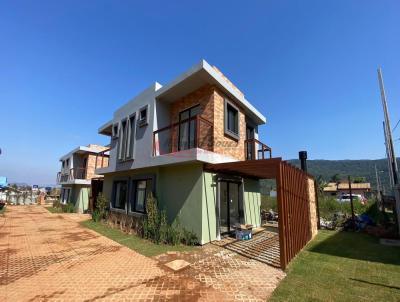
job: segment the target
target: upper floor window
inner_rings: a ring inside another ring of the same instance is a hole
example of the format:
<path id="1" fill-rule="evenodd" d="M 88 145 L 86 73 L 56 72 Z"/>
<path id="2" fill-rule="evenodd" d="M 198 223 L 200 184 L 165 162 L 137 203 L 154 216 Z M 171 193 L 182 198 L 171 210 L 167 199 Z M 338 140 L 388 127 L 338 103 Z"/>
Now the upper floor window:
<path id="1" fill-rule="evenodd" d="M 130 159 L 134 158 L 134 154 L 135 134 L 135 120 L 136 116 L 135 115 L 131 115 L 128 121 L 127 130 L 127 140 L 126 155 L 126 159 Z"/>
<path id="2" fill-rule="evenodd" d="M 126 119 L 121 122 L 121 126 L 119 130 L 118 150 L 118 160 L 124 160 L 125 158 L 126 149 L 127 131 L 127 121 Z"/>
<path id="3" fill-rule="evenodd" d="M 225 134 L 226 134 L 235 139 L 239 139 L 239 109 L 232 103 L 227 100 L 225 100 L 225 112 L 224 116 L 225 122 Z"/>
<path id="4" fill-rule="evenodd" d="M 148 124 L 148 107 L 146 104 L 146 106 L 141 108 L 139 112 L 138 124 L 139 126 L 143 126 Z"/>
<path id="5" fill-rule="evenodd" d="M 67 163 L 65 164 L 67 169 L 69 166 L 70 160 L 68 159 L 67 158 L 66 162 Z"/>
<path id="6" fill-rule="evenodd" d="M 63 159 L 62 164 L 62 169 L 66 168 L 65 167 L 65 161 Z"/>

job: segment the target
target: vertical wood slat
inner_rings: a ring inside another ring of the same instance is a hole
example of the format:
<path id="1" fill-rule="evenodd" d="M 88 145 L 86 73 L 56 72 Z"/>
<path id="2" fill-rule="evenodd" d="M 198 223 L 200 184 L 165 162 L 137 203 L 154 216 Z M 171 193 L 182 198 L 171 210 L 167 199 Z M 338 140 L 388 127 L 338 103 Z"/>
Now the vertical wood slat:
<path id="1" fill-rule="evenodd" d="M 311 238 L 311 233 L 310 228 L 311 226 L 309 208 L 308 185 L 308 177 L 305 172 L 285 162 L 280 162 L 277 175 L 278 198 L 279 232 L 281 268 L 285 269 L 288 264 L 307 243 Z"/>

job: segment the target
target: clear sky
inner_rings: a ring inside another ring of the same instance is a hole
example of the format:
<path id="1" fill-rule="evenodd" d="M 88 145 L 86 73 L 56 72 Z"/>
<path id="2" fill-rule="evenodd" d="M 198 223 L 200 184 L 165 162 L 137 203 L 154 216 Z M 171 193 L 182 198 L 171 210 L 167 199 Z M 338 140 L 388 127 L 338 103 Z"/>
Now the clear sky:
<path id="1" fill-rule="evenodd" d="M 382 66 L 393 126 L 400 117 L 400 1 L 352 1 L 348 0 L 338 1 L 152 1 L 0 1 L 0 149 L 0 175 L 8 176 L 10 181 L 53 184 L 60 166 L 58 158 L 77 146 L 92 143 L 107 144 L 110 140 L 97 134 L 98 127 L 110 119 L 117 108 L 155 81 L 165 84 L 203 58 L 223 71 L 245 94 L 248 100 L 267 117 L 267 124 L 260 128 L 261 140 L 273 148 L 273 154 L 287 159 L 296 158 L 299 150 L 307 150 L 311 159 L 372 159 L 385 157 L 382 129 L 382 114 L 376 68 Z M 400 138 L 400 125 L 393 135 Z M 398 140 L 395 145 L 400 154 L 400 145 Z"/>

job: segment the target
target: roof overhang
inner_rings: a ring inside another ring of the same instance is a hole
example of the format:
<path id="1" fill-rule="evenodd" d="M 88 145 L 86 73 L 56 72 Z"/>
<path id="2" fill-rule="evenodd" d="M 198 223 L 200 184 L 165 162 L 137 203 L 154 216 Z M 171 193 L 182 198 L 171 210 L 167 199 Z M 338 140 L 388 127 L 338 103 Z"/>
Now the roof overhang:
<path id="1" fill-rule="evenodd" d="M 98 129 L 98 133 L 101 134 L 108 136 L 112 136 L 112 120 L 109 121 L 104 124 Z"/>
<path id="2" fill-rule="evenodd" d="M 207 84 L 216 85 L 221 91 L 241 105 L 244 109 L 247 116 L 249 116 L 257 125 L 266 124 L 266 118 L 252 105 L 245 98 L 243 94 L 236 89 L 216 70 L 204 60 L 202 61 L 178 77 L 169 84 L 164 86 L 156 91 L 156 99 L 166 102 L 172 102 Z"/>
<path id="3" fill-rule="evenodd" d="M 93 149 L 85 146 L 79 146 L 71 151 L 60 158 L 60 162 L 61 161 L 65 160 L 71 157 L 71 155 L 76 154 L 94 153 L 95 154 L 102 152 L 102 150 Z"/>
<path id="4" fill-rule="evenodd" d="M 238 175 L 251 178 L 262 179 L 274 179 L 277 177 L 280 164 L 283 160 L 280 158 L 271 158 L 273 159 L 255 160 L 251 160 L 231 162 L 227 163 L 213 164 L 205 164 L 204 169 L 209 172 L 233 175 Z"/>

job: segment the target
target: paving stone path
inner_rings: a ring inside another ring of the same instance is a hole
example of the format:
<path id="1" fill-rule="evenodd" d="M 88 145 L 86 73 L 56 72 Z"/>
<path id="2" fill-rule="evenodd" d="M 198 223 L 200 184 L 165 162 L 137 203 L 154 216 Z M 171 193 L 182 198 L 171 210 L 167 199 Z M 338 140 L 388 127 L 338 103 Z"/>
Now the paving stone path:
<path id="1" fill-rule="evenodd" d="M 9 206 L 4 215 L 0 215 L 0 301 L 186 301 L 265 301 L 285 274 L 280 270 L 254 260 L 249 259 L 217 246 L 208 245 L 192 253 L 170 253 L 151 258 L 146 257 L 79 225 L 77 221 L 87 216 L 56 214 L 52 214 L 40 206 Z M 178 273 L 169 269 L 163 264 L 174 259 L 183 259 L 192 264 Z"/>

